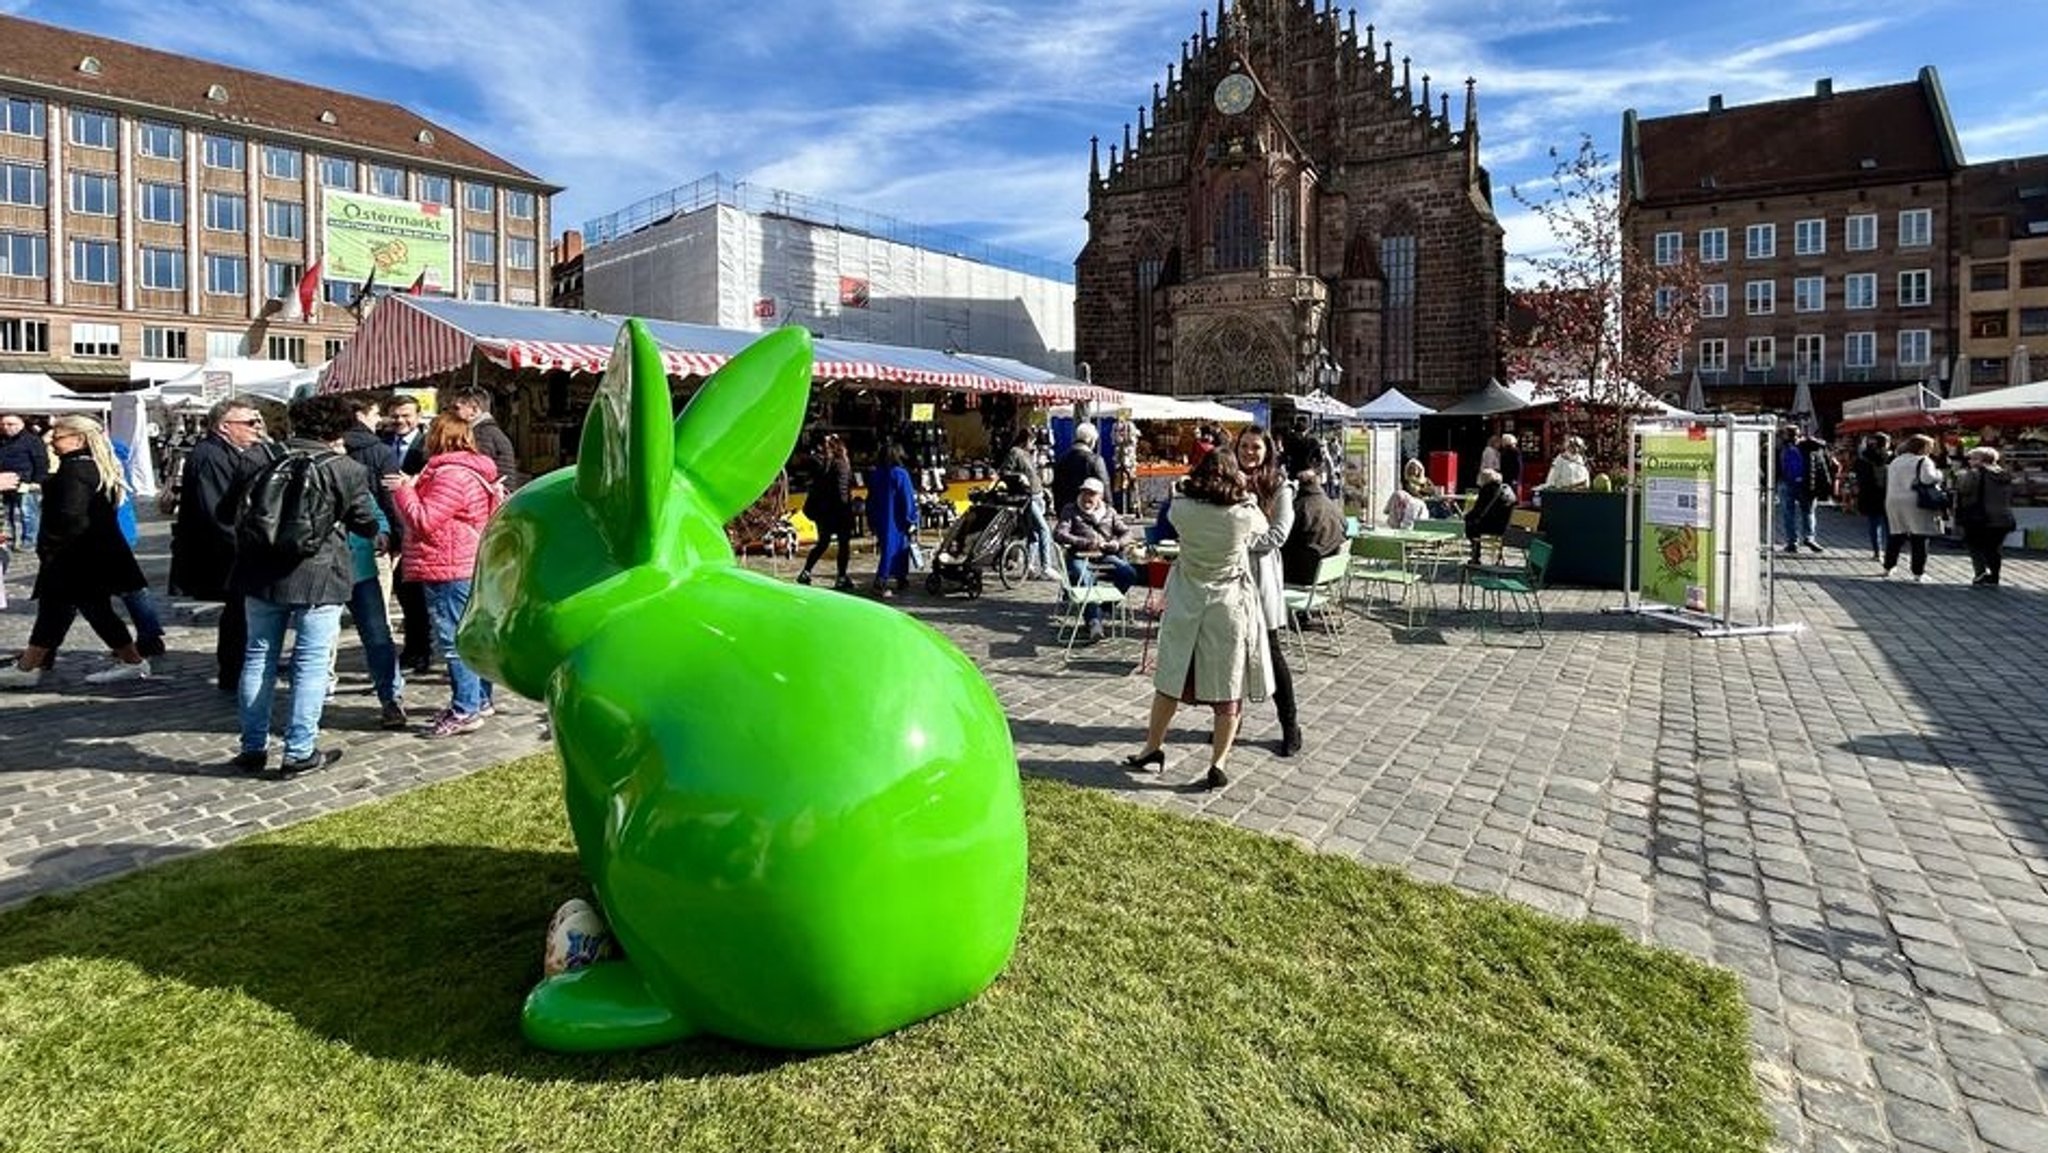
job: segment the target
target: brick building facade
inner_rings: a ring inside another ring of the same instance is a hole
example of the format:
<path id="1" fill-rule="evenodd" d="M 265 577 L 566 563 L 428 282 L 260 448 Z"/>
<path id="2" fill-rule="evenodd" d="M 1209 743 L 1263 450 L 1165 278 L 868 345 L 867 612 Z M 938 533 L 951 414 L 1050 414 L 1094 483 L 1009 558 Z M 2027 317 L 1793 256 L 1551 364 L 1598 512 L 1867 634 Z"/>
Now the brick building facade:
<path id="1" fill-rule="evenodd" d="M 1207 16 L 1122 142 L 1091 158 L 1088 241 L 1076 262 L 1076 354 L 1100 384 L 1145 392 L 1208 394 L 1295 392 L 1315 383 L 1355 404 L 1396 386 L 1425 403 L 1446 404 L 1495 375 L 1505 258 L 1488 176 L 1481 164 L 1474 84 L 1466 80 L 1461 121 L 1451 119 L 1449 92 L 1437 90 L 1368 25 L 1361 37 L 1353 16 L 1291 0 L 1239 0 L 1220 10 L 1214 36 Z"/>
<path id="2" fill-rule="evenodd" d="M 1927 66 L 1912 82 L 1837 93 L 1824 78 L 1809 96 L 1731 108 L 1715 95 L 1706 111 L 1643 119 L 1624 112 L 1621 155 L 1626 241 L 1661 264 L 1697 258 L 1702 279 L 1701 319 L 1686 356 L 1672 367 L 1663 391 L 1682 394 L 1697 371 L 1710 408 L 1791 411 L 1800 385 L 1807 385 L 1821 426 L 1832 427 L 1845 400 L 1944 376 L 1954 352 L 1953 183 L 1964 161 L 1935 70 Z"/>
<path id="3" fill-rule="evenodd" d="M 1961 350 L 1957 374 L 1973 391 L 2048 379 L 2048 155 L 1992 161 L 1967 167 L 1958 178 L 1955 199 L 1955 237 Z"/>

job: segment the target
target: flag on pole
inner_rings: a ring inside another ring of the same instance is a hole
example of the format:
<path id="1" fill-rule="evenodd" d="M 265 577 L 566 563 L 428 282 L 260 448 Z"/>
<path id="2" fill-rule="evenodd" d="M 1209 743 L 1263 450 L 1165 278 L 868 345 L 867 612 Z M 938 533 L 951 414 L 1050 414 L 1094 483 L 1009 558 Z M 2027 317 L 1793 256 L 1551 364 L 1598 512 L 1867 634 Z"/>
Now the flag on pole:
<path id="1" fill-rule="evenodd" d="M 373 265 L 361 286 L 357 290 L 348 306 L 350 312 L 360 319 L 365 301 L 369 299 L 376 283 L 378 272 L 377 267 Z"/>
<path id="2" fill-rule="evenodd" d="M 410 296 L 420 296 L 425 294 L 427 273 L 423 268 L 407 291 Z"/>
<path id="3" fill-rule="evenodd" d="M 283 317 L 287 319 L 297 319 L 310 323 L 315 319 L 315 306 L 322 273 L 322 261 L 316 260 L 302 275 L 295 290 L 288 294 L 284 303 Z"/>

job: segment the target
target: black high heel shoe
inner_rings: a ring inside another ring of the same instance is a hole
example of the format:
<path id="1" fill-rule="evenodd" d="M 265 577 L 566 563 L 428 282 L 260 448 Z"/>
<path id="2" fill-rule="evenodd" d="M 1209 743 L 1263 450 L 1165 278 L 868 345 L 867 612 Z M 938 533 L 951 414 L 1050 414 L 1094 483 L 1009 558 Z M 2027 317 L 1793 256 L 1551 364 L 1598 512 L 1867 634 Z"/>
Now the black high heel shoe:
<path id="1" fill-rule="evenodd" d="M 1223 767 L 1218 765 L 1211 765 L 1201 786 L 1206 790 L 1213 790 L 1222 788 L 1228 784 L 1229 779 Z"/>
<path id="2" fill-rule="evenodd" d="M 1126 757 L 1121 762 L 1124 767 L 1135 770 L 1162 771 L 1165 763 L 1164 751 L 1162 747 L 1149 752 Z"/>

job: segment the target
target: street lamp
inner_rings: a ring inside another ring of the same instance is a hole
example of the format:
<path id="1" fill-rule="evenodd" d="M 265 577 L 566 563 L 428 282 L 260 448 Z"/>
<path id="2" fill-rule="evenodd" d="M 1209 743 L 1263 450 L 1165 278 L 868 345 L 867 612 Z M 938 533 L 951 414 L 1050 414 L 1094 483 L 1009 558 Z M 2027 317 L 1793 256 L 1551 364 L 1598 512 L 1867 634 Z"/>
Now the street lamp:
<path id="1" fill-rule="evenodd" d="M 1327 347 L 1319 344 L 1313 360 L 1298 371 L 1298 380 L 1303 391 L 1318 390 L 1333 396 L 1345 371 L 1332 358 Z"/>

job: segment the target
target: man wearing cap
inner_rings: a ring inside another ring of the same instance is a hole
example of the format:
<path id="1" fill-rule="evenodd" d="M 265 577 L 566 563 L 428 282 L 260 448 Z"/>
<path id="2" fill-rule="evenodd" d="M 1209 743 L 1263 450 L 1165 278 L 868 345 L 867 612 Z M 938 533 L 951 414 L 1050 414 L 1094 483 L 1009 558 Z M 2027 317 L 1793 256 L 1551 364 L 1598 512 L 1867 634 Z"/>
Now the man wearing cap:
<path id="1" fill-rule="evenodd" d="M 1129 524 L 1111 507 L 1105 497 L 1106 487 L 1100 478 L 1090 477 L 1080 482 L 1074 502 L 1063 507 L 1053 533 L 1055 541 L 1066 549 L 1069 581 L 1075 585 L 1081 584 L 1091 563 L 1123 593 L 1127 593 L 1136 581 L 1135 569 L 1123 555 L 1133 542 Z M 1083 609 L 1089 640 L 1100 640 L 1105 633 L 1100 618 L 1100 606 L 1090 604 Z"/>

